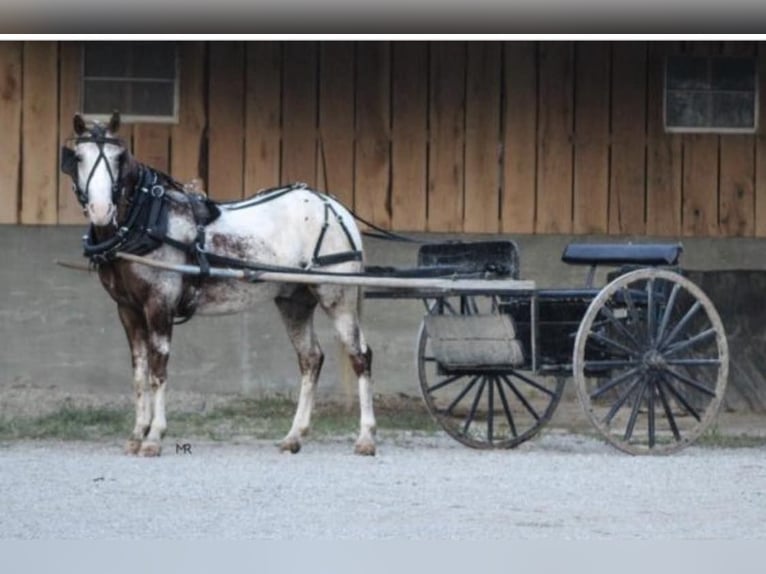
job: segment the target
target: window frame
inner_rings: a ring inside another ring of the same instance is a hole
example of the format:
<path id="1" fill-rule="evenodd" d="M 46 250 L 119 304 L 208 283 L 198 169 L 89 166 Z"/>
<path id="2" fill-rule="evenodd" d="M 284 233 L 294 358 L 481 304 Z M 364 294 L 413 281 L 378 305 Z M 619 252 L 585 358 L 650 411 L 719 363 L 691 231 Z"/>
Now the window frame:
<path id="1" fill-rule="evenodd" d="M 709 62 L 718 59 L 748 58 L 752 59 L 754 66 L 754 94 L 753 127 L 689 126 L 672 126 L 668 125 L 668 73 L 669 61 L 671 57 L 684 56 L 685 54 L 667 55 L 663 60 L 663 89 L 662 106 L 663 128 L 666 133 L 677 134 L 682 134 L 686 133 L 695 134 L 741 134 L 750 135 L 758 133 L 759 127 L 759 109 L 760 89 L 758 58 L 754 56 L 742 56 L 712 55 L 706 56 L 686 55 L 692 58 L 704 58 Z M 702 92 L 712 92 L 717 90 L 696 90 Z"/>
<path id="2" fill-rule="evenodd" d="M 173 115 L 145 115 L 129 114 L 120 110 L 120 121 L 127 124 L 152 123 L 170 125 L 179 123 L 180 114 L 179 110 L 180 104 L 180 59 L 178 46 L 177 42 L 172 42 L 174 53 L 173 105 Z M 84 41 L 81 46 L 80 55 L 80 108 L 85 119 L 93 121 L 108 122 L 111 117 L 112 112 L 100 114 L 85 112 L 85 85 L 88 78 L 85 73 L 86 49 L 87 45 Z M 129 78 L 138 81 L 150 80 L 157 81 L 157 78 Z M 115 75 L 114 79 L 124 80 L 127 78 Z M 102 80 L 106 77 L 98 77 Z"/>

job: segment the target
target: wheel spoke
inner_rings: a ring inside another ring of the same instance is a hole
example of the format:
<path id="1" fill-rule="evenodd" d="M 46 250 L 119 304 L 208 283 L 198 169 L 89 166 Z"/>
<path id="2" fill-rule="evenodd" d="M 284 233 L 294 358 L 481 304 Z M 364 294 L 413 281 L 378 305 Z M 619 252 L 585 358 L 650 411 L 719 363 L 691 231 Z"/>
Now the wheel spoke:
<path id="1" fill-rule="evenodd" d="M 668 421 L 676 441 L 680 441 L 681 439 L 680 433 L 676 423 L 666 396 L 660 383 L 660 381 L 657 381 L 656 388 L 666 417 Z"/>
<path id="2" fill-rule="evenodd" d="M 641 364 L 635 360 L 600 360 L 598 361 L 585 361 L 583 366 L 587 369 L 593 370 L 597 368 L 610 369 L 636 367 Z"/>
<path id="3" fill-rule="evenodd" d="M 487 418 L 487 434 L 488 442 L 492 445 L 494 438 L 494 382 L 495 384 L 494 378 L 488 376 L 488 389 L 487 387 L 488 395 Z"/>
<path id="4" fill-rule="evenodd" d="M 444 414 L 452 415 L 453 410 L 462 400 L 468 393 L 472 389 L 479 377 L 477 374 L 470 382 L 458 395 L 449 406 L 445 409 Z"/>
<path id="5" fill-rule="evenodd" d="M 603 423 L 609 425 L 614 417 L 636 388 L 640 380 L 639 377 L 636 377 L 614 403 L 603 419 Z"/>
<path id="6" fill-rule="evenodd" d="M 655 446 L 655 392 L 654 390 L 655 386 L 654 381 L 650 379 L 647 383 L 648 387 L 647 388 L 648 392 L 647 401 L 648 429 L 648 433 L 649 447 L 652 448 Z"/>
<path id="7" fill-rule="evenodd" d="M 517 371 L 511 371 L 509 374 L 513 377 L 517 378 L 529 385 L 546 394 L 550 396 L 555 396 L 556 392 L 547 388 L 541 384 L 523 375 Z M 508 375 L 503 375 L 504 378 Z"/>
<path id="8" fill-rule="evenodd" d="M 701 307 L 700 301 L 696 301 L 689 309 L 684 316 L 674 327 L 665 339 L 657 342 L 657 348 L 663 350 L 673 342 L 677 336 L 686 326 L 696 313 Z"/>
<path id="9" fill-rule="evenodd" d="M 535 419 L 537 421 L 539 421 L 541 417 L 535 410 L 523 395 L 509 379 L 506 375 L 502 374 L 501 377 L 504 382 L 508 385 L 511 390 L 526 409 Z M 523 377 L 518 377 L 522 378 L 523 381 Z"/>
<path id="10" fill-rule="evenodd" d="M 598 333 L 592 333 L 591 338 L 606 346 L 611 347 L 614 349 L 621 351 L 630 357 L 635 357 L 637 353 L 636 350 L 631 349 L 624 345 L 605 336 Z"/>
<path id="11" fill-rule="evenodd" d="M 504 391 L 500 380 L 496 378 L 495 382 L 497 385 L 498 394 L 499 394 L 505 415 L 514 438 L 518 436 L 515 424 L 508 402 L 507 398 Z"/>
<path id="12" fill-rule="evenodd" d="M 465 421 L 463 428 L 463 434 L 466 435 L 470 426 L 473 421 L 475 417 L 478 406 L 486 384 L 486 378 L 482 377 L 482 379 L 478 389 L 476 393 L 470 410 L 468 416 Z"/>
<path id="13" fill-rule="evenodd" d="M 590 399 L 596 399 L 605 392 L 611 389 L 630 378 L 632 376 L 636 375 L 638 371 L 638 367 L 635 367 L 611 379 L 603 385 L 595 389 L 590 395 Z"/>
<path id="14" fill-rule="evenodd" d="M 690 405 L 686 400 L 673 386 L 667 379 L 663 374 L 662 380 L 670 394 L 678 401 L 680 405 L 690 413 L 698 422 L 701 421 L 701 417 L 695 408 Z"/>
<path id="15" fill-rule="evenodd" d="M 690 359 L 672 359 L 666 360 L 666 364 L 670 365 L 703 367 L 704 366 L 720 366 L 721 362 L 720 359 L 688 358 Z"/>
<path id="16" fill-rule="evenodd" d="M 662 342 L 664 334 L 669 322 L 672 311 L 675 305 L 675 301 L 679 292 L 681 287 L 679 283 L 674 284 L 674 285 L 667 303 L 665 307 L 661 321 L 656 335 L 655 344 L 658 345 Z"/>
<path id="17" fill-rule="evenodd" d="M 615 317 L 613 312 L 610 308 L 605 306 L 600 310 L 607 318 L 610 323 L 634 344 L 636 350 L 642 346 L 639 342 L 631 332 L 626 328 L 624 324 Z"/>
<path id="18" fill-rule="evenodd" d="M 716 397 L 716 393 L 712 390 L 703 384 L 690 378 L 683 374 L 669 368 L 665 368 L 664 371 L 679 381 L 711 397 Z"/>
<path id="19" fill-rule="evenodd" d="M 667 355 L 676 353 L 680 351 L 688 348 L 700 342 L 702 342 L 715 337 L 717 333 L 714 328 L 710 328 L 692 337 L 669 347 L 665 348 L 663 352 Z"/>
<path id="20" fill-rule="evenodd" d="M 622 290 L 625 302 L 628 308 L 628 311 L 630 316 L 637 328 L 641 323 L 637 308 L 636 307 L 629 289 L 623 286 Z"/>
<path id="21" fill-rule="evenodd" d="M 446 379 L 427 388 L 428 393 L 433 393 L 434 391 L 444 387 L 467 375 L 463 374 L 457 374 Z"/>
<path id="22" fill-rule="evenodd" d="M 642 378 L 641 384 L 636 401 L 634 402 L 625 432 L 623 438 L 626 442 L 629 441 L 632 436 L 641 405 L 647 388 L 648 382 L 648 378 Z"/>
<path id="23" fill-rule="evenodd" d="M 656 279 L 650 278 L 647 283 L 647 341 L 650 347 L 654 342 L 655 309 L 654 284 Z"/>

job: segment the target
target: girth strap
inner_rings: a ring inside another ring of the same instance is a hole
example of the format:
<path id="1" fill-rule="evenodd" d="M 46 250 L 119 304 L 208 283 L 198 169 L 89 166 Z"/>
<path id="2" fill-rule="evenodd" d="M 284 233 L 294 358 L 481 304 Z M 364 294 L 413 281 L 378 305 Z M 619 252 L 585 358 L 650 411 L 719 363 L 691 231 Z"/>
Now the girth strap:
<path id="1" fill-rule="evenodd" d="M 311 190 L 324 204 L 324 222 L 315 246 L 312 259 L 312 266 L 326 266 L 351 261 L 361 261 L 363 257 L 362 251 L 357 248 L 351 235 L 341 216 L 337 212 L 327 196 L 321 194 L 313 190 Z M 347 239 L 352 250 L 348 251 L 322 255 L 320 253 L 325 236 L 330 224 L 330 213 L 334 216 L 335 221 L 339 224 Z"/>

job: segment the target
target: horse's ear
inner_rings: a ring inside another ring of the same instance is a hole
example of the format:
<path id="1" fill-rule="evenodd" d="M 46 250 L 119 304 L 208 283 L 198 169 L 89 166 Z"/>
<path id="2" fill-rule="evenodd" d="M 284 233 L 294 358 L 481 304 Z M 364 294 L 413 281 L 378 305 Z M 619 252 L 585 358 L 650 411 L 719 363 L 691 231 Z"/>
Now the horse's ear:
<path id="1" fill-rule="evenodd" d="M 112 115 L 108 126 L 108 130 L 113 134 L 116 134 L 119 129 L 120 125 L 120 116 L 119 111 L 115 110 Z"/>
<path id="2" fill-rule="evenodd" d="M 85 122 L 81 115 L 78 113 L 74 115 L 73 124 L 74 130 L 77 135 L 82 135 L 86 129 Z"/>

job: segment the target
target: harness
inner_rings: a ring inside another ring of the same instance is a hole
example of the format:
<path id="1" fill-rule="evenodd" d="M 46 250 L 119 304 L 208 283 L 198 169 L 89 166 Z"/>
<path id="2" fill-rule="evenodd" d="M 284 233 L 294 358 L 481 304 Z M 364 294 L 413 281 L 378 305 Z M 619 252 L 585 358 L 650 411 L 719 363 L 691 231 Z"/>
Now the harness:
<path id="1" fill-rule="evenodd" d="M 350 261 L 362 261 L 362 255 L 343 219 L 327 196 L 309 188 L 304 182 L 264 190 L 249 200 L 218 204 L 201 195 L 185 193 L 169 195 L 166 189 L 181 190 L 183 186 L 164 174 L 139 163 L 137 180 L 129 197 L 126 216 L 113 236 L 103 241 L 96 240 L 96 227 L 91 224 L 83 239 L 83 253 L 94 267 L 116 260 L 118 252 L 144 255 L 166 244 L 186 253 L 201 269 L 200 278 L 208 277 L 211 263 L 222 263 L 231 267 L 251 267 L 258 264 L 211 253 L 205 249 L 205 227 L 217 219 L 222 210 L 233 211 L 256 206 L 276 199 L 296 190 L 308 190 L 323 202 L 324 221 L 314 248 L 311 262 L 304 268 L 319 267 Z M 120 139 L 107 136 L 104 128 L 95 125 L 90 135 L 75 138 L 76 143 L 89 142 L 98 145 L 99 155 L 86 181 L 84 190 L 79 185 L 76 154 L 71 148 L 62 147 L 61 170 L 73 179 L 73 189 L 81 206 L 85 207 L 88 200 L 88 188 L 96 169 L 102 160 L 106 163 L 112 186 L 112 199 L 115 204 L 119 201 L 121 190 L 120 184 L 124 157 L 120 157 L 118 173 L 114 175 L 104 152 L 104 144 L 125 145 Z M 186 243 L 167 236 L 170 202 L 185 202 L 190 206 L 197 232 L 193 243 Z M 334 217 L 349 242 L 350 250 L 321 255 L 324 239 Z"/>

